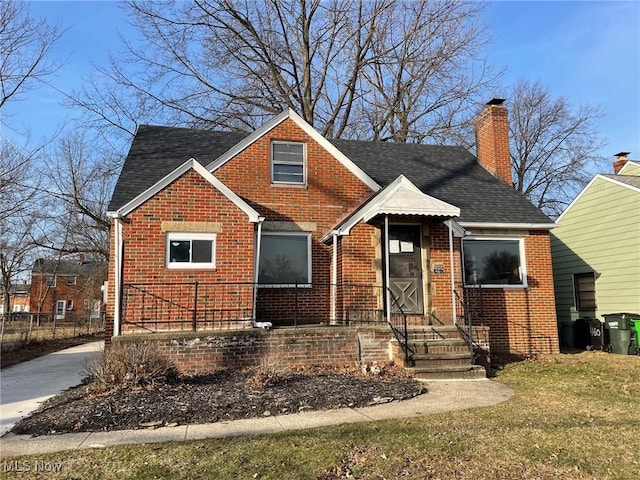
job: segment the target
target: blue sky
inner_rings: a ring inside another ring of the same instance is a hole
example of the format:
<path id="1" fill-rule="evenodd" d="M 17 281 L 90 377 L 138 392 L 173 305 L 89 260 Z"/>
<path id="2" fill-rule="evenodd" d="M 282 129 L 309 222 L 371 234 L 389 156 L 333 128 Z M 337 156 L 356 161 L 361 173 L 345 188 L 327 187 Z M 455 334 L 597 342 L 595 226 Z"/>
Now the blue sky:
<path id="1" fill-rule="evenodd" d="M 495 65 L 506 69 L 505 83 L 509 84 L 520 78 L 539 80 L 556 95 L 565 95 L 573 105 L 588 104 L 600 105 L 607 115 L 600 123 L 601 132 L 609 142 L 600 154 L 613 160 L 613 154 L 622 151 L 632 151 L 631 158 L 640 159 L 640 2 L 632 1 L 608 2 L 591 1 L 551 2 L 498 1 L 488 5 L 484 16 L 494 41 L 487 49 L 489 58 Z M 82 85 L 82 81 L 91 71 L 91 64 L 106 65 L 109 51 L 116 53 L 121 47 L 119 33 L 131 38 L 133 32 L 126 23 L 125 15 L 117 3 L 109 1 L 73 2 L 31 1 L 31 14 L 43 17 L 68 29 L 52 54 L 66 60 L 65 65 L 51 81 L 56 88 L 67 92 Z M 50 136 L 75 115 L 58 105 L 62 95 L 44 86 L 29 92 L 23 99 L 6 107 L 9 123 L 30 128 L 34 141 Z M 5 133 L 14 137 L 18 135 L 5 129 Z"/>

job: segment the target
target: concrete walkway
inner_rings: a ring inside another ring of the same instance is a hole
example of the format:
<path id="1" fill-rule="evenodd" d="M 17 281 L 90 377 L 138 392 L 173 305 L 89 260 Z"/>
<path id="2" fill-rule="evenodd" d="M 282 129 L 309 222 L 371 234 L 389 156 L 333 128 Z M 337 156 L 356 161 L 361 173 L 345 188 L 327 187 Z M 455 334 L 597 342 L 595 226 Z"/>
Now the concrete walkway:
<path id="1" fill-rule="evenodd" d="M 103 348 L 104 341 L 85 344 L 63 350 L 0 370 L 0 436 L 5 435 L 15 424 L 38 408 L 43 401 L 67 389 L 80 384 L 85 376 L 84 369 L 87 363 L 94 358 Z"/>
<path id="2" fill-rule="evenodd" d="M 0 458 L 21 455 L 47 453 L 57 451 L 104 447 L 123 444 L 144 444 L 160 442 L 196 440 L 237 436 L 264 434 L 342 424 L 372 421 L 395 418 L 403 418 L 494 405 L 505 401 L 513 395 L 513 390 L 495 381 L 484 380 L 436 381 L 427 383 L 429 392 L 409 400 L 359 408 L 347 408 L 324 411 L 315 411 L 286 415 L 199 425 L 184 425 L 152 429 L 68 434 L 34 437 L 10 434 L 0 438 Z"/>

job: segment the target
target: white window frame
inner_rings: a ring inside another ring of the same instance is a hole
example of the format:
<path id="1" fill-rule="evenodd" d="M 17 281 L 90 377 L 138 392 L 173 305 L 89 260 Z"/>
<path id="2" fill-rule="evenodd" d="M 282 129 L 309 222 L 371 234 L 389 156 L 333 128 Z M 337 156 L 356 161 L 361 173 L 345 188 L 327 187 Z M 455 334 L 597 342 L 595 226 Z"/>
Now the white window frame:
<path id="1" fill-rule="evenodd" d="M 166 268 L 171 269 L 216 269 L 217 234 L 213 233 L 202 233 L 180 232 L 170 232 L 166 234 L 165 256 L 166 260 Z M 170 262 L 170 241 L 192 241 L 194 240 L 206 240 L 212 242 L 212 262 Z"/>
<path id="2" fill-rule="evenodd" d="M 55 275 L 45 275 L 45 287 L 50 288 L 56 288 L 57 284 L 57 276 Z M 51 283 L 50 281 L 49 283 L 49 279 L 52 279 Z"/>
<path id="3" fill-rule="evenodd" d="M 311 233 L 305 232 L 275 231 L 271 231 L 268 232 L 262 231 L 262 237 L 269 236 L 307 237 L 307 283 L 298 283 L 297 288 L 311 288 L 312 280 L 312 238 Z M 273 284 L 259 283 L 258 287 L 265 288 L 287 288 L 296 287 L 296 283 Z M 261 262 L 264 250 L 260 252 L 261 257 L 260 260 Z M 258 271 L 260 268 L 260 264 L 258 264 Z M 258 283 L 260 281 L 258 273 Z"/>
<path id="4" fill-rule="evenodd" d="M 290 141 L 272 141 L 270 148 L 270 179 L 272 184 L 307 186 L 307 150 L 306 143 Z M 289 144 L 302 145 L 302 165 L 303 173 L 301 182 L 288 182 L 274 179 L 275 165 L 299 165 L 299 162 L 295 162 L 282 160 L 276 160 L 274 157 L 274 144 Z"/>
<path id="5" fill-rule="evenodd" d="M 69 275 L 63 277 L 65 281 L 65 284 L 69 286 L 78 284 L 77 283 L 77 276 Z"/>
<path id="6" fill-rule="evenodd" d="M 520 236 L 469 236 L 462 239 L 462 268 L 464 284 L 467 287 L 495 288 L 506 289 L 517 289 L 528 288 L 525 246 L 524 237 Z M 464 245 L 466 240 L 491 241 L 518 241 L 519 245 L 520 267 L 522 280 L 522 284 L 484 284 L 478 285 L 466 280 L 466 270 L 464 267 Z"/>

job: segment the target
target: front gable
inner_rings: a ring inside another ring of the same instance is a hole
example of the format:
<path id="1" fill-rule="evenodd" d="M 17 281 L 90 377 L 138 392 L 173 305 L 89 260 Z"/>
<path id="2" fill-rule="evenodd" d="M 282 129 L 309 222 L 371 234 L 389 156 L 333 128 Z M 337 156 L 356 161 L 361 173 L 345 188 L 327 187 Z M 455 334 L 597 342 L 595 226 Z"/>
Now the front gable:
<path id="1" fill-rule="evenodd" d="M 319 230 L 325 230 L 352 211 L 366 198 L 381 188 L 378 184 L 293 112 L 287 111 L 242 141 L 228 152 L 208 166 L 221 181 L 243 198 L 269 221 L 316 222 Z M 304 155 L 304 181 L 287 183 L 275 181 L 272 177 L 272 150 L 273 144 L 303 145 Z"/>
<path id="2" fill-rule="evenodd" d="M 289 109 L 284 111 L 269 122 L 255 131 L 214 161 L 207 166 L 207 169 L 213 172 L 217 170 L 261 138 L 269 135 L 270 133 L 284 122 L 291 124 L 288 128 L 293 131 L 285 130 L 284 135 L 295 132 L 295 126 L 302 131 L 307 137 L 325 150 L 332 156 L 357 178 L 374 191 L 380 190 L 380 186 L 366 173 L 315 130 L 301 117 L 292 110 Z M 299 131 L 293 134 L 298 137 L 302 137 L 301 141 L 304 141 L 304 135 L 300 135 Z M 283 136 L 282 141 L 288 141 Z"/>

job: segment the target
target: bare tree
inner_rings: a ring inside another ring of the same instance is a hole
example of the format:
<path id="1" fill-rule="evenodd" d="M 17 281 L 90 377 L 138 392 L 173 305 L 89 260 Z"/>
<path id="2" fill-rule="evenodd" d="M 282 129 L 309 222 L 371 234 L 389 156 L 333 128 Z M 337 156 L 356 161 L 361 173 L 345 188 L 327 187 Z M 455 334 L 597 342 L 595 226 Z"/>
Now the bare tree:
<path id="1" fill-rule="evenodd" d="M 471 100 L 495 78 L 481 57 L 486 35 L 480 23 L 481 6 L 454 1 L 402 0 L 193 0 L 189 2 L 129 2 L 130 17 L 144 41 L 126 44 L 127 56 L 113 61 L 83 89 L 68 98 L 70 104 L 84 108 L 88 123 L 131 136 L 140 120 L 209 128 L 252 130 L 285 108 L 292 108 L 326 137 L 372 138 L 399 141 L 415 141 L 444 136 L 446 131 L 465 122 Z"/>
<path id="2" fill-rule="evenodd" d="M 2 302 L 5 319 L 9 313 L 9 303 L 12 287 L 19 276 L 27 271 L 31 259 L 31 255 L 36 247 L 32 239 L 32 235 L 34 224 L 33 219 L 26 215 L 13 215 L 0 221 L 0 291 L 2 294 Z"/>
<path id="3" fill-rule="evenodd" d="M 111 161 L 100 156 L 90 147 L 88 138 L 82 133 L 71 133 L 60 138 L 55 149 L 47 158 L 40 173 L 44 180 L 42 190 L 52 202 L 49 208 L 40 215 L 38 223 L 40 235 L 37 240 L 37 245 L 64 255 L 83 253 L 96 260 L 107 260 L 109 253 L 109 233 L 110 223 L 106 213 L 108 203 L 113 187 L 117 171 Z"/>
<path id="4" fill-rule="evenodd" d="M 477 20 L 483 8 L 482 4 L 465 4 L 461 2 L 416 2 L 408 1 L 391 3 L 372 44 L 372 60 L 362 73 L 360 90 L 366 93 L 360 102 L 364 122 L 360 128 L 371 133 L 369 138 L 376 140 L 402 142 L 421 142 L 427 139 L 442 141 L 451 140 L 459 129 L 471 123 L 474 101 L 485 96 L 499 76 L 483 60 L 482 50 L 487 45 L 483 27 Z"/>
<path id="5" fill-rule="evenodd" d="M 590 105 L 572 106 L 564 95 L 554 98 L 550 92 L 538 82 L 532 82 L 521 80 L 511 89 L 510 126 L 511 155 L 514 184 L 515 188 L 529 198 L 536 206 L 552 216 L 559 214 L 592 175 L 589 168 L 604 160 L 598 153 L 605 143 L 599 134 L 595 122 L 604 115 L 599 107 Z"/>
<path id="6" fill-rule="evenodd" d="M 46 21 L 33 18 L 29 13 L 29 6 L 27 2 L 12 0 L 3 0 L 0 4 L 0 109 L 11 99 L 15 99 L 21 94 L 26 93 L 34 84 L 55 72 L 60 67 L 59 63 L 48 59 L 49 54 L 52 47 L 63 33 L 59 27 L 48 25 Z"/>

